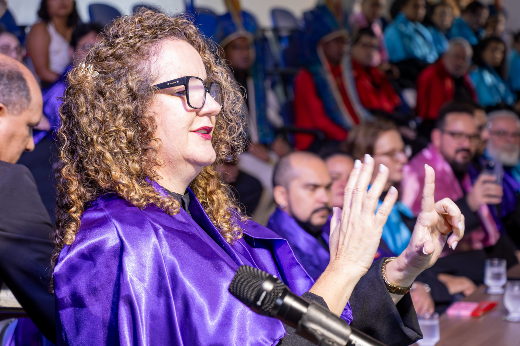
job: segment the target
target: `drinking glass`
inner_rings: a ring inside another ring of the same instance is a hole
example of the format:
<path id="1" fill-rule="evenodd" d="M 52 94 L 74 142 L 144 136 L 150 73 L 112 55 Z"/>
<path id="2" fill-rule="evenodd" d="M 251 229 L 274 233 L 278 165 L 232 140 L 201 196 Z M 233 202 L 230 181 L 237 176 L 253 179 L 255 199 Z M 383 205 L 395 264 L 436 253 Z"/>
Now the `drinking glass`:
<path id="1" fill-rule="evenodd" d="M 417 341 L 418 345 L 423 346 L 432 346 L 436 344 L 440 340 L 439 317 L 438 312 L 433 314 L 426 314 L 418 316 L 418 321 L 423 335 L 423 339 Z"/>
<path id="2" fill-rule="evenodd" d="M 503 318 L 507 321 L 514 322 L 520 322 L 520 281 L 511 281 L 507 284 L 504 296 L 504 304 L 509 313 L 508 315 Z"/>
<path id="3" fill-rule="evenodd" d="M 507 283 L 506 266 L 506 260 L 503 259 L 494 258 L 486 260 L 485 265 L 485 272 L 484 283 L 488 286 L 487 293 L 490 294 L 503 294 L 504 292 L 503 286 Z"/>

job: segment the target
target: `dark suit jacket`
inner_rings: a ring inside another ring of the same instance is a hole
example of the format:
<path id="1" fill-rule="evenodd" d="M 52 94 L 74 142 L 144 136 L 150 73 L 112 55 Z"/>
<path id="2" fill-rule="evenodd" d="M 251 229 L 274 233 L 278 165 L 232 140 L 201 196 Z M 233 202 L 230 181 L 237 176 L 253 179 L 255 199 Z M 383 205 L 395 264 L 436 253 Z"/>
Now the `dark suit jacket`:
<path id="1" fill-rule="evenodd" d="M 50 259 L 54 247 L 50 239 L 51 232 L 53 227 L 48 214 L 41 200 L 33 177 L 30 172 L 25 166 L 12 164 L 0 161 L 0 280 L 6 283 L 29 316 L 42 333 L 53 343 L 56 339 L 55 304 L 54 295 L 49 292 L 51 273 Z"/>
<path id="2" fill-rule="evenodd" d="M 395 305 L 386 288 L 381 272 L 381 268 L 384 258 L 381 258 L 373 263 L 368 272 L 363 276 L 355 287 L 349 301 L 352 308 L 353 316 L 352 327 L 365 333 L 390 346 L 402 346 L 409 345 L 423 337 L 417 320 L 417 316 L 409 292 Z M 284 346 L 305 346 L 313 344 L 295 334 L 293 328 L 285 326 L 289 334 L 282 339 L 279 345 Z M 322 297 L 307 292 L 302 297 L 309 301 L 313 301 L 323 306 L 327 306 Z"/>

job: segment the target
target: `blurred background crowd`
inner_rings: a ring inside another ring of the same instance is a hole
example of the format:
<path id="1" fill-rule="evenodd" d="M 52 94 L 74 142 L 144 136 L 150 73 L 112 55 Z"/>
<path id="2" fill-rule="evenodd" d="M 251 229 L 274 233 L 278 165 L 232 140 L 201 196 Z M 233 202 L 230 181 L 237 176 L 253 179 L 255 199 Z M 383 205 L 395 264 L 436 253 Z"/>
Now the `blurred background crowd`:
<path id="1" fill-rule="evenodd" d="M 331 208 L 343 206 L 343 191 L 354 162 L 368 154 L 391 171 L 385 191 L 394 185 L 399 191 L 399 201 L 391 212 L 376 256 L 397 256 L 407 247 L 420 206 L 426 163 L 436 171 L 435 199 L 452 198 L 466 217 L 466 236 L 456 249 L 447 249 L 436 265 L 423 273 L 412 289 L 412 296 L 418 312 L 444 311 L 449 304 L 472 293 L 483 280 L 484 263 L 487 258 L 504 258 L 509 268 L 519 262 L 520 240 L 520 32 L 506 32 L 506 21 L 517 20 L 499 0 L 484 3 L 468 0 L 365 0 L 347 1 L 321 0 L 299 17 L 289 8 L 272 8 L 270 27 L 261 26 L 246 5 L 234 0 L 226 0 L 227 13 L 220 14 L 189 1 L 185 9 L 204 35 L 222 48 L 219 53 L 227 61 L 244 96 L 243 111 L 248 123 L 248 148 L 238 159 L 219 164 L 217 168 L 248 216 L 287 238 L 297 257 L 311 275 L 317 278 L 328 264 L 328 229 Z M 30 27 L 18 26 L 5 0 L 0 0 L 0 52 L 24 63 L 39 81 L 44 101 L 42 121 L 33 129 L 34 149 L 23 154 L 18 163 L 27 166 L 33 175 L 44 205 L 53 221 L 55 202 L 53 162 L 56 154 L 56 133 L 60 125 L 59 108 L 67 83 L 67 72 L 80 64 L 98 40 L 98 35 L 120 12 L 110 5 L 98 3 L 89 5 L 89 18 L 80 18 L 74 0 L 42 0 L 37 11 L 39 20 Z M 145 8 L 155 12 L 163 9 L 151 3 L 134 5 L 134 11 Z M 287 217 L 291 218 L 293 227 L 279 227 Z"/>

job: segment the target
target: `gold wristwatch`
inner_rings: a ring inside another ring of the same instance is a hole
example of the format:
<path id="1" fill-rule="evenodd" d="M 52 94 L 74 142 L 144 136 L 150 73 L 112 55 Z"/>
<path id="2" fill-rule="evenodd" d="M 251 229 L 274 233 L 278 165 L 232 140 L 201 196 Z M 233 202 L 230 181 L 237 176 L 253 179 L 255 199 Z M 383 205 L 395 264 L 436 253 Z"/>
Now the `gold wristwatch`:
<path id="1" fill-rule="evenodd" d="M 383 280 L 388 291 L 390 293 L 398 295 L 403 295 L 407 294 L 410 290 L 412 286 L 406 287 L 398 286 L 390 283 L 387 278 L 386 275 L 386 267 L 387 263 L 396 259 L 396 257 L 389 257 L 391 258 L 386 258 L 383 263 L 381 268 Z"/>

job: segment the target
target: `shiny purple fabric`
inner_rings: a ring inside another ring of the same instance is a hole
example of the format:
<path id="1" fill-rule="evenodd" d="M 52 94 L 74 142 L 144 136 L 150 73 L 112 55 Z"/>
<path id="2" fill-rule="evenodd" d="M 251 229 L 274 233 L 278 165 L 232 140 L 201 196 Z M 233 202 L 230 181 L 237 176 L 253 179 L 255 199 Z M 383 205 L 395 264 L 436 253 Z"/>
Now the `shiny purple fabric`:
<path id="1" fill-rule="evenodd" d="M 267 227 L 288 241 L 298 261 L 316 281 L 326 268 L 329 262 L 330 258 L 329 250 L 324 248 L 324 246 L 313 236 L 300 227 L 294 218 L 290 216 L 284 211 L 278 208 L 275 211 L 271 216 L 268 222 Z M 353 319 L 350 303 L 348 302 L 342 313 L 341 318 L 350 324 Z M 321 236 L 328 245 L 329 239 L 330 219 L 329 217 L 327 224 L 323 227 Z"/>
<path id="2" fill-rule="evenodd" d="M 299 296 L 309 290 L 314 282 L 296 260 L 287 242 L 271 231 L 251 221 L 242 224 L 245 236 L 232 245 L 226 242 L 211 222 L 198 201 L 190 190 L 191 203 L 189 208 L 192 218 L 183 210 L 173 217 L 154 206 L 141 210 L 124 200 L 113 195 L 102 196 L 84 212 L 80 229 L 73 244 L 62 249 L 54 274 L 58 319 L 58 345 L 275 345 L 286 334 L 283 324 L 278 320 L 256 314 L 228 293 L 228 287 L 238 267 L 243 264 L 253 266 L 278 276 Z"/>

